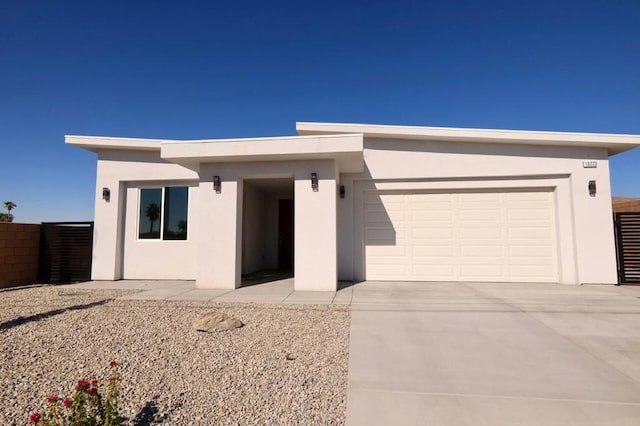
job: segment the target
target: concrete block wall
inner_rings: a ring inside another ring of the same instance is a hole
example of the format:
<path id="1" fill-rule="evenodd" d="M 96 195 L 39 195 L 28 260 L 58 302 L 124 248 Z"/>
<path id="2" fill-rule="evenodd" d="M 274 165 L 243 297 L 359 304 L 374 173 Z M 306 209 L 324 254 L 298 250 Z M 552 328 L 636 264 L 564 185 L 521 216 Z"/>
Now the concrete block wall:
<path id="1" fill-rule="evenodd" d="M 22 285 L 34 284 L 37 280 L 39 256 L 40 232 L 40 224 L 0 223 L 0 288 L 4 288 Z"/>

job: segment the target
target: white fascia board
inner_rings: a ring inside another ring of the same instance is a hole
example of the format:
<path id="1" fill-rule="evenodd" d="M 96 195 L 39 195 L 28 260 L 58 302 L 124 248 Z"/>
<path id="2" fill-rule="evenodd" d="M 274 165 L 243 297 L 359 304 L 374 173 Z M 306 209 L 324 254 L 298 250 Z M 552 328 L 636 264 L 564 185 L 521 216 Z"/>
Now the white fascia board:
<path id="1" fill-rule="evenodd" d="M 458 128 L 410 126 L 328 123 L 296 122 L 296 129 L 299 135 L 317 135 L 354 133 L 363 134 L 365 138 L 388 138 L 420 140 L 517 144 L 606 148 L 611 156 L 640 146 L 640 135 L 592 133 L 535 131 L 488 129 Z"/>
<path id="2" fill-rule="evenodd" d="M 227 139 L 192 141 L 168 141 L 161 144 L 161 158 L 181 164 L 188 164 L 208 162 L 270 161 L 282 161 L 320 159 L 335 159 L 341 172 L 360 172 L 364 170 L 363 148 L 363 134 L 348 134 L 346 135 L 304 136 L 257 138 Z"/>
<path id="3" fill-rule="evenodd" d="M 104 149 L 130 150 L 143 151 L 160 151 L 162 142 L 166 142 L 164 140 L 154 139 L 127 138 L 113 137 L 87 136 L 65 135 L 65 143 L 71 145 L 86 149 L 95 152 Z"/>

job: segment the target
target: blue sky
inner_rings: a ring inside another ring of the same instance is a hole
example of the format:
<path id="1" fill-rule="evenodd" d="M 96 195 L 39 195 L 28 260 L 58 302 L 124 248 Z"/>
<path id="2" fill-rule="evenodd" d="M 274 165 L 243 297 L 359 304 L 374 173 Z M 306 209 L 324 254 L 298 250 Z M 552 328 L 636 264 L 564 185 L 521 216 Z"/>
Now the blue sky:
<path id="1" fill-rule="evenodd" d="M 639 0 L 525 1 L 289 1 L 179 1 L 48 1 L 0 1 L 0 201 L 12 200 L 19 206 L 13 211 L 18 221 L 92 220 L 95 185 L 95 154 L 64 145 L 64 134 L 98 135 L 181 139 L 281 135 L 295 134 L 295 121 L 317 121 L 621 133 L 640 134 L 640 4 Z M 615 195 L 640 196 L 640 149 L 611 158 L 612 187 Z"/>

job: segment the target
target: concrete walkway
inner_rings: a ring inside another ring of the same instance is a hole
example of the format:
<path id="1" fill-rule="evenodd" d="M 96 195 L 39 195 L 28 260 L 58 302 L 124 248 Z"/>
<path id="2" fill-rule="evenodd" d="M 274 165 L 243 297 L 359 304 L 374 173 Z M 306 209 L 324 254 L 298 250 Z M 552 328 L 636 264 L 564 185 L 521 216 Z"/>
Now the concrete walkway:
<path id="1" fill-rule="evenodd" d="M 322 292 L 294 291 L 293 278 L 289 278 L 270 282 L 243 287 L 232 290 L 208 289 L 196 289 L 194 281 L 142 280 L 94 281 L 69 285 L 70 288 L 140 290 L 139 292 L 130 294 L 119 298 L 125 300 L 162 300 L 185 301 L 202 301 L 256 303 L 312 304 L 351 304 L 353 286 L 348 286 L 336 292 Z"/>
<path id="2" fill-rule="evenodd" d="M 640 287 L 570 286 L 538 284 L 393 283 L 367 282 L 353 287 L 350 347 L 347 425 L 542 425 L 575 426 L 596 425 L 640 425 Z"/>

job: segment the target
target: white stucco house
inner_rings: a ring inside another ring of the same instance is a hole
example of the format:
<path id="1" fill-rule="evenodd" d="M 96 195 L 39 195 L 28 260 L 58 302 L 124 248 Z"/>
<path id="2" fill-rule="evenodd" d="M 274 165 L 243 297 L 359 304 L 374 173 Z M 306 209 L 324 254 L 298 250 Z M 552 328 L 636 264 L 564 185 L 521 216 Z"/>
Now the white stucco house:
<path id="1" fill-rule="evenodd" d="M 630 135 L 319 123 L 297 123 L 297 136 L 260 138 L 179 141 L 66 135 L 66 143 L 98 153 L 92 276 L 93 280 L 146 279 L 193 279 L 199 288 L 237 288 L 245 275 L 264 270 L 291 270 L 297 290 L 335 290 L 338 280 L 357 281 L 367 280 L 589 283 L 610 284 L 617 283 L 608 157 L 640 145 L 640 136 Z"/>

